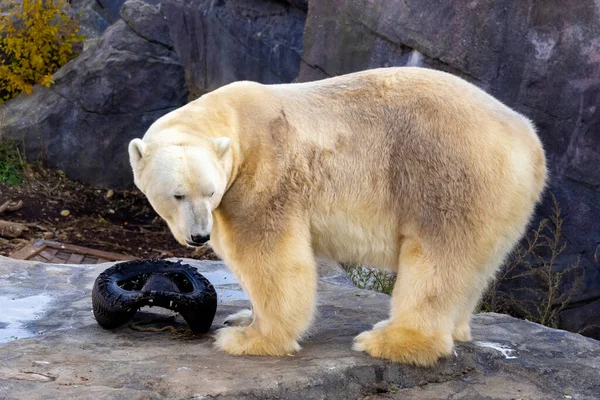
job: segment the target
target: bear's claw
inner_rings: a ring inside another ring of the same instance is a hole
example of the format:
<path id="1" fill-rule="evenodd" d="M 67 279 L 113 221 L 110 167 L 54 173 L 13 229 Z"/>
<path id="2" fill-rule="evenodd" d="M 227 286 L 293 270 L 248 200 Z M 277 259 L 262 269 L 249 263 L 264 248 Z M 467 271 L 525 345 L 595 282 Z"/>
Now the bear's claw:
<path id="1" fill-rule="evenodd" d="M 239 326 L 243 327 L 247 326 L 251 324 L 253 320 L 253 316 L 252 311 L 248 309 L 244 309 L 234 314 L 230 315 L 225 319 L 224 324 L 233 327 Z"/>

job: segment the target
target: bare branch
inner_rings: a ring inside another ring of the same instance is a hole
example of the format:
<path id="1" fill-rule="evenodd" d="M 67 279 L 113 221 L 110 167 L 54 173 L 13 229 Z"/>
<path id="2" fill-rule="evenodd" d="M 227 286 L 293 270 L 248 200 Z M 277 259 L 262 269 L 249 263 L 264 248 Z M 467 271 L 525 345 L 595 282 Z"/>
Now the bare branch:
<path id="1" fill-rule="evenodd" d="M 0 205 L 0 215 L 4 212 L 13 212 L 18 210 L 22 208 L 23 206 L 23 202 L 24 201 L 20 200 L 16 202 L 10 200 L 3 203 L 5 204 Z"/>

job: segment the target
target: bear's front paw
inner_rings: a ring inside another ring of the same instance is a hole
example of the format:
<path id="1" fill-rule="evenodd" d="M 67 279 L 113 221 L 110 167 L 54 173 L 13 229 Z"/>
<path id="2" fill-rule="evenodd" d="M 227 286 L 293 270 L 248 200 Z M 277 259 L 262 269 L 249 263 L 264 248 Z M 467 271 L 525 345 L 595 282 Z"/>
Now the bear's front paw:
<path id="1" fill-rule="evenodd" d="M 251 324 L 253 320 L 253 316 L 252 311 L 248 309 L 245 309 L 229 316 L 225 319 L 224 324 L 232 327 L 239 326 L 243 327 L 247 326 Z"/>
<path id="2" fill-rule="evenodd" d="M 364 332 L 357 336 L 353 348 L 357 351 L 364 351 L 374 357 L 388 359 L 394 361 L 421 366 L 433 366 L 439 358 L 449 355 L 452 349 L 452 341 L 450 337 L 445 337 L 441 335 L 426 335 L 418 331 L 401 327 L 395 327 L 390 324 L 387 324 L 373 330 Z"/>
<path id="3" fill-rule="evenodd" d="M 280 356 L 289 354 L 300 350 L 300 346 L 295 339 L 263 335 L 252 325 L 247 327 L 228 327 L 220 329 L 216 334 L 216 347 L 232 355 L 267 355 Z"/>

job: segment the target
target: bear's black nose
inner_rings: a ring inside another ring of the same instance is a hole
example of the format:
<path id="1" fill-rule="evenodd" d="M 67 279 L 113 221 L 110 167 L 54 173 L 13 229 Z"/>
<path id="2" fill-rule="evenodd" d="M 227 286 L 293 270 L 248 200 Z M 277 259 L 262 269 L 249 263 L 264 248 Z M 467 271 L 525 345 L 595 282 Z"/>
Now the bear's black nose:
<path id="1" fill-rule="evenodd" d="M 191 243 L 189 242 L 187 243 L 193 246 L 199 246 L 205 243 L 210 239 L 210 235 L 205 236 L 199 235 L 192 235 L 191 240 L 192 238 L 192 242 Z"/>

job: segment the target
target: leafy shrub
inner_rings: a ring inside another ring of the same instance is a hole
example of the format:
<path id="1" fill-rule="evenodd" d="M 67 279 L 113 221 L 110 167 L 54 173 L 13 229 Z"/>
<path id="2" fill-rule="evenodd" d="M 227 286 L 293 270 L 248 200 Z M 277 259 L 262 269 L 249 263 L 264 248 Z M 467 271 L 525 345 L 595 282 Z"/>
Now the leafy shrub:
<path id="1" fill-rule="evenodd" d="M 392 272 L 382 271 L 372 267 L 368 267 L 357 264 L 342 264 L 343 268 L 348 274 L 352 281 L 358 288 L 363 289 L 374 290 L 374 291 L 391 295 L 392 293 L 396 278 L 396 274 Z"/>
<path id="2" fill-rule="evenodd" d="M 76 56 L 74 44 L 82 42 L 84 37 L 78 34 L 79 30 L 79 22 L 74 16 L 69 3 L 65 0 L 0 0 L 0 9 L 6 11 L 0 14 L 0 103 L 13 97 L 22 92 L 31 93 L 34 84 L 40 84 L 48 87 L 53 83 L 52 74 L 65 64 Z"/>
<path id="3" fill-rule="evenodd" d="M 9 184 L 10 185 L 16 185 L 21 183 L 23 179 L 22 172 L 25 164 L 18 147 L 15 142 L 0 141 L 0 182 Z"/>

